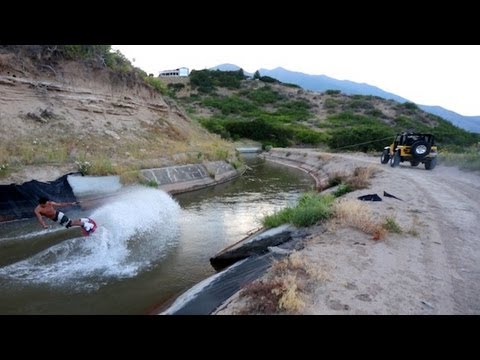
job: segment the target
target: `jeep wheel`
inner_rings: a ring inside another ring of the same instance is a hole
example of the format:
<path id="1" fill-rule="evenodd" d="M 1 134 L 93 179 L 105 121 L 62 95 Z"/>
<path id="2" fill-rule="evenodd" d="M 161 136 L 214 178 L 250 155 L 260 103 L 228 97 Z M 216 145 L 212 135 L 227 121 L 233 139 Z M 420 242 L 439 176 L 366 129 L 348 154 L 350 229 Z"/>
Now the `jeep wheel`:
<path id="1" fill-rule="evenodd" d="M 411 166 L 414 167 L 418 166 L 420 162 L 418 161 L 410 161 Z"/>
<path id="2" fill-rule="evenodd" d="M 400 154 L 397 152 L 396 151 L 392 158 L 391 156 L 390 163 L 391 167 L 395 167 L 399 165 L 400 161 Z"/>
<path id="3" fill-rule="evenodd" d="M 435 167 L 437 163 L 437 159 L 436 157 L 432 158 L 432 159 L 425 162 L 425 169 L 428 170 L 433 170 Z"/>
<path id="4" fill-rule="evenodd" d="M 388 162 L 390 159 L 389 150 L 385 149 L 385 151 L 384 149 L 381 155 L 381 163 L 384 164 L 388 163 Z"/>
<path id="5" fill-rule="evenodd" d="M 420 159 L 428 155 L 430 151 L 430 146 L 427 142 L 423 140 L 420 140 L 412 144 L 411 151 L 412 156 L 416 158 Z"/>

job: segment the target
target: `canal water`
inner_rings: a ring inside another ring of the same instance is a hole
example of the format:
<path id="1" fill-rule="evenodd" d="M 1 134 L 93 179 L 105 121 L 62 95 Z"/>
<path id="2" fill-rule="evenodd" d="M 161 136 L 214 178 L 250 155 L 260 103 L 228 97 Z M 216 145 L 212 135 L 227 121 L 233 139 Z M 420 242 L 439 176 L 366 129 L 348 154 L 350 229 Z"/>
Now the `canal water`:
<path id="1" fill-rule="evenodd" d="M 210 257 L 225 247 L 242 239 L 261 227 L 261 217 L 287 206 L 295 204 L 300 194 L 313 188 L 314 182 L 307 174 L 295 169 L 267 162 L 253 155 L 248 155 L 243 158 L 250 168 L 242 177 L 221 185 L 174 196 L 159 190 L 145 187 L 124 187 L 116 197 L 108 197 L 93 209 L 68 213 L 69 217 L 90 216 L 99 224 L 97 231 L 89 237 L 81 237 L 79 229 L 64 229 L 54 224 L 47 230 L 41 229 L 35 218 L 0 224 L 0 314 L 146 314 L 166 303 L 200 281 L 215 273 L 209 262 Z"/>

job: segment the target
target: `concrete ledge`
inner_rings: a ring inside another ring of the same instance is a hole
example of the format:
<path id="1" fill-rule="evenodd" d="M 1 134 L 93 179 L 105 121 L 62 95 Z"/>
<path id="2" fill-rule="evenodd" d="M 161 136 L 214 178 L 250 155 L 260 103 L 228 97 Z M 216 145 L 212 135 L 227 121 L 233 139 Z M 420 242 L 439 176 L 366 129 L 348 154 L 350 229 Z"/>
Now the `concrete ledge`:
<path id="1" fill-rule="evenodd" d="M 323 189 L 328 182 L 328 173 L 322 168 L 326 161 L 322 159 L 320 154 L 313 154 L 310 152 L 302 151 L 302 149 L 282 149 L 276 148 L 262 154 L 263 158 L 269 161 L 296 168 L 305 172 L 312 176 L 316 184 L 316 189 Z"/>
<path id="2" fill-rule="evenodd" d="M 141 170 L 141 175 L 148 181 L 155 181 L 159 188 L 169 193 L 173 194 L 191 191 L 219 184 L 233 179 L 243 174 L 245 167 L 236 170 L 232 165 L 224 161 L 214 161 L 201 164 L 193 164 Z"/>

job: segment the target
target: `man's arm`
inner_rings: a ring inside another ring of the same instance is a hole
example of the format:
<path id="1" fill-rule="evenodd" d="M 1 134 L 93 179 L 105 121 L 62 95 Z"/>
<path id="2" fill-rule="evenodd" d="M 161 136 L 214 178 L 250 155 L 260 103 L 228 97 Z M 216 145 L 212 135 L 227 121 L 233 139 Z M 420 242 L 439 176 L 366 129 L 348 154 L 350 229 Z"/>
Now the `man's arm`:
<path id="1" fill-rule="evenodd" d="M 69 206 L 78 204 L 78 202 L 65 202 L 59 203 L 51 201 L 50 203 L 54 206 L 61 207 L 65 206 Z"/>
<path id="2" fill-rule="evenodd" d="M 41 214 L 40 213 L 39 209 L 37 208 L 35 208 L 34 212 L 38 220 L 42 226 L 44 228 L 48 228 L 48 227 L 45 223 Z"/>

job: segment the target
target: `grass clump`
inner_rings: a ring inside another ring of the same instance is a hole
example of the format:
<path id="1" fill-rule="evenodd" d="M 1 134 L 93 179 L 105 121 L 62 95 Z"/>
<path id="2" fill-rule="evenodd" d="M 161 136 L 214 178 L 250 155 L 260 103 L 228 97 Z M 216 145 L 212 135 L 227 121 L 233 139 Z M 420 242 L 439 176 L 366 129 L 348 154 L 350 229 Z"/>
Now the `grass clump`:
<path id="1" fill-rule="evenodd" d="M 157 188 L 158 188 L 159 184 L 154 180 L 150 180 L 142 182 L 142 184 L 148 187 Z"/>
<path id="2" fill-rule="evenodd" d="M 298 226 L 309 226 L 313 225 L 319 221 L 324 220 L 329 218 L 332 212 L 331 206 L 335 197 L 330 194 L 323 195 L 316 193 L 310 192 L 302 195 L 298 203 L 295 207 L 289 207 L 281 210 L 271 215 L 266 215 L 262 221 L 263 226 L 267 228 L 275 227 L 285 223 L 289 223 Z"/>
<path id="3" fill-rule="evenodd" d="M 1 163 L 0 161 L 0 178 L 6 176 L 7 176 L 9 168 L 9 164 L 5 162 L 6 163 Z"/>
<path id="4" fill-rule="evenodd" d="M 140 183 L 142 182 L 142 178 L 139 171 L 137 170 L 132 170 L 134 171 L 129 171 L 121 172 L 120 177 L 120 181 L 123 185 L 127 185 L 131 184 Z"/>
<path id="5" fill-rule="evenodd" d="M 343 195 L 352 191 L 353 191 L 351 186 L 348 184 L 343 183 L 338 186 L 338 187 L 333 193 L 333 194 L 335 197 L 339 197 Z"/>
<path id="6" fill-rule="evenodd" d="M 100 157 L 100 158 L 95 159 L 92 161 L 91 172 L 94 174 L 102 176 L 109 175 L 113 175 L 117 174 L 117 170 L 115 170 L 114 166 L 109 158 Z"/>
<path id="7" fill-rule="evenodd" d="M 75 161 L 79 171 L 80 173 L 81 171 L 82 175 L 89 175 L 91 170 L 92 164 L 88 161 Z"/>
<path id="8" fill-rule="evenodd" d="M 392 217 L 387 217 L 383 226 L 386 230 L 392 233 L 396 233 L 399 234 L 403 233 L 403 230 L 402 229 L 396 222 Z"/>

